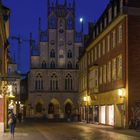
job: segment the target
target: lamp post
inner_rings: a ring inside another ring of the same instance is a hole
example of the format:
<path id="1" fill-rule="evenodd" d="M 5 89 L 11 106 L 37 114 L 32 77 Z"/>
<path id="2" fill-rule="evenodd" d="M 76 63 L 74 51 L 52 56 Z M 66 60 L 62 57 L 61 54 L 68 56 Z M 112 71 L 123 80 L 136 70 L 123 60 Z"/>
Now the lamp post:
<path id="1" fill-rule="evenodd" d="M 81 16 L 80 20 L 81 26 L 82 24 L 81 29 L 82 34 L 83 32 L 83 18 Z"/>
<path id="2" fill-rule="evenodd" d="M 81 26 L 81 30 L 82 42 L 82 46 L 84 46 L 84 35 L 83 31 L 84 27 L 83 22 L 84 21 L 82 17 L 80 19 Z"/>

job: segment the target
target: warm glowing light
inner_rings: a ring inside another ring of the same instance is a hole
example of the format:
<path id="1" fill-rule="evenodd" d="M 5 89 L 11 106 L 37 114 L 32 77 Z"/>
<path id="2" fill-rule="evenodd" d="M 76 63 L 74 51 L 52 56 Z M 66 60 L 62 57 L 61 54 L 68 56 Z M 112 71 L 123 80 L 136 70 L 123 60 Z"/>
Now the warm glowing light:
<path id="1" fill-rule="evenodd" d="M 80 18 L 80 22 L 82 23 L 83 22 L 83 18 Z"/>
<path id="2" fill-rule="evenodd" d="M 120 98 L 124 98 L 125 96 L 125 90 L 123 89 L 119 89 L 118 92 L 118 94 Z"/>
<path id="3" fill-rule="evenodd" d="M 86 102 L 89 102 L 90 100 L 90 96 L 84 96 L 83 100 Z"/>
<path id="4" fill-rule="evenodd" d="M 86 95 L 83 99 L 86 103 L 87 100 L 87 97 Z"/>
<path id="5" fill-rule="evenodd" d="M 120 89 L 118 90 L 118 94 L 121 98 L 123 96 L 123 92 L 122 89 Z"/>

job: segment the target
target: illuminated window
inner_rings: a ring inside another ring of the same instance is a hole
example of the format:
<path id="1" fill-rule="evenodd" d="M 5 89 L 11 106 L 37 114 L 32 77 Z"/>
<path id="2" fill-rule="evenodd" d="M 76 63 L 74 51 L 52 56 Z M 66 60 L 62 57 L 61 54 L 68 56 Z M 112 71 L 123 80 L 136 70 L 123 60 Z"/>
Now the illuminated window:
<path id="1" fill-rule="evenodd" d="M 118 33 L 118 43 L 122 43 L 122 31 L 123 33 L 122 29 L 122 25 L 120 25 L 118 29 L 119 30 Z"/>
<path id="2" fill-rule="evenodd" d="M 103 83 L 106 83 L 106 73 L 107 75 L 106 69 L 106 65 L 104 65 L 103 68 Z"/>
<path id="3" fill-rule="evenodd" d="M 102 43 L 103 47 L 102 45 L 102 53 L 104 56 L 105 52 L 105 38 Z"/>
<path id="4" fill-rule="evenodd" d="M 110 50 L 110 33 L 107 37 L 107 52 L 111 51 Z"/>
<path id="5" fill-rule="evenodd" d="M 119 55 L 117 58 L 117 79 L 122 79 L 122 55 Z"/>
<path id="6" fill-rule="evenodd" d="M 108 62 L 107 67 L 107 81 L 110 82 L 111 82 L 111 62 Z"/>
<path id="7" fill-rule="evenodd" d="M 98 56 L 100 59 L 101 55 L 101 44 L 99 42 L 98 49 Z"/>
<path id="8" fill-rule="evenodd" d="M 93 48 L 91 51 L 91 63 L 93 63 Z"/>
<path id="9" fill-rule="evenodd" d="M 116 42 L 116 31 L 115 30 L 112 32 L 113 36 L 112 43 L 112 47 L 115 48 Z"/>
<path id="10" fill-rule="evenodd" d="M 100 67 L 100 72 L 99 81 L 101 85 L 102 83 L 102 81 L 103 77 L 102 79 L 103 74 L 102 71 L 102 67 Z"/>
<path id="11" fill-rule="evenodd" d="M 116 59 L 115 57 L 112 61 L 112 79 L 113 81 L 116 80 Z"/>
<path id="12" fill-rule="evenodd" d="M 95 47 L 95 55 L 94 53 L 95 57 L 95 60 L 97 60 L 97 47 Z"/>

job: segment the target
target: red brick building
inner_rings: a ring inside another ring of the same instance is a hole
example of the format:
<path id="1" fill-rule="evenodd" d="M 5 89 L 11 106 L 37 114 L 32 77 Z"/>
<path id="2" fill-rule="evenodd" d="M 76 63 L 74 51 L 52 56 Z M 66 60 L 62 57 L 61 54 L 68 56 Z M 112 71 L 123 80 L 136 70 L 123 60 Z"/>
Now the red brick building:
<path id="1" fill-rule="evenodd" d="M 94 26 L 93 35 L 93 40 L 87 45 L 85 55 L 87 55 L 87 71 L 86 75 L 87 79 L 83 79 L 80 76 L 80 89 L 83 87 L 81 83 L 85 80 L 87 87 L 84 93 L 80 90 L 80 104 L 81 116 L 81 120 L 85 120 L 113 126 L 116 127 L 127 127 L 129 122 L 132 117 L 135 118 L 140 117 L 137 110 L 134 115 L 134 110 L 136 110 L 140 107 L 140 44 L 140 0 L 111 0 L 107 7 L 99 19 Z M 80 59 L 80 68 L 82 73 L 83 59 Z M 83 103 L 83 98 L 86 99 Z M 85 76 L 85 70 L 83 74 Z"/>

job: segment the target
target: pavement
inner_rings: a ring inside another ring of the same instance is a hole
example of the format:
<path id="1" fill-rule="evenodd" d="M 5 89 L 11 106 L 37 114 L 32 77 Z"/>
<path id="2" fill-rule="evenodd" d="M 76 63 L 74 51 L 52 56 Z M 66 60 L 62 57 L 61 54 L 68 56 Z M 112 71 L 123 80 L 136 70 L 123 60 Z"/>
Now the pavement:
<path id="1" fill-rule="evenodd" d="M 40 122 L 23 122 L 25 123 L 17 124 L 17 126 L 15 131 L 15 135 L 14 140 L 140 140 L 140 132 L 139 130 L 123 129 L 115 129 L 109 126 L 97 125 L 93 124 L 81 123 L 70 123 L 72 122 L 66 123 L 56 123 L 50 122 L 52 123 Z M 9 132 L 8 131 L 5 133 L 0 133 L 0 140 L 11 140 L 11 137 Z"/>

